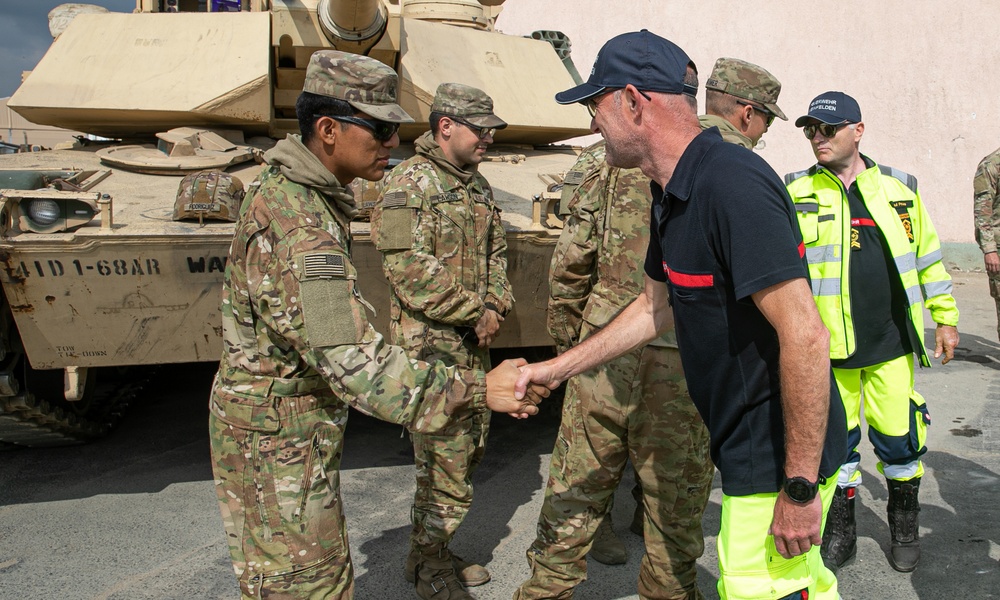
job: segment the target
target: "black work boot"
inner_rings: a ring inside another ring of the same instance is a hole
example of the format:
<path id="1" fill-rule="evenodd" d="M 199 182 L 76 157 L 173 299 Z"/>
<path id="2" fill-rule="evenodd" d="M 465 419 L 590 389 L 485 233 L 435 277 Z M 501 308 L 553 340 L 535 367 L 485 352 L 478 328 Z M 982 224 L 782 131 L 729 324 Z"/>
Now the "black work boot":
<path id="1" fill-rule="evenodd" d="M 821 556 L 826 567 L 835 573 L 846 564 L 855 558 L 857 550 L 857 539 L 855 513 L 856 487 L 841 488 L 837 486 L 828 514 L 821 547 Z"/>
<path id="2" fill-rule="evenodd" d="M 905 481 L 888 480 L 889 496 L 887 508 L 889 526 L 891 535 L 890 564 L 896 570 L 902 572 L 910 572 L 915 569 L 920 557 L 918 514 L 920 510 L 918 499 L 920 477 Z"/>
<path id="3" fill-rule="evenodd" d="M 415 587 L 417 595 L 424 600 L 475 600 L 458 579 L 452 560 L 452 556 L 447 547 L 442 544 L 438 544 L 433 546 L 420 548 L 415 569 Z"/>

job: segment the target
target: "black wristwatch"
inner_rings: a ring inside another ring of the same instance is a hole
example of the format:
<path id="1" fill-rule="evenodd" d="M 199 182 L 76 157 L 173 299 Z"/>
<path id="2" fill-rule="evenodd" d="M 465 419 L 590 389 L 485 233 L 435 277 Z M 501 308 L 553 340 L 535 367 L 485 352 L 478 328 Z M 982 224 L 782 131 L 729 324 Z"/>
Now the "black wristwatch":
<path id="1" fill-rule="evenodd" d="M 813 500 L 817 494 L 819 482 L 811 482 L 803 477 L 793 477 L 789 478 L 785 477 L 783 488 L 787 496 L 794 502 L 801 504 L 805 504 Z"/>

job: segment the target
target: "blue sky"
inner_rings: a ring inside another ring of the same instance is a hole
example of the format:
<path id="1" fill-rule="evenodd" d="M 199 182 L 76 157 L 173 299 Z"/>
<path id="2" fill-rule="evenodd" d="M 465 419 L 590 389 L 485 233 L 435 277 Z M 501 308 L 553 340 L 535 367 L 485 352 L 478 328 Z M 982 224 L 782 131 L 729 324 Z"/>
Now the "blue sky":
<path id="1" fill-rule="evenodd" d="M 22 71 L 31 70 L 42 57 L 52 41 L 48 28 L 47 15 L 49 11 L 63 2 L 52 0 L 0 0 L 0 81 L 0 97 L 10 96 L 19 85 Z M 120 12 L 131 12 L 135 7 L 135 0 L 92 0 L 88 3 L 106 7 L 110 10 Z"/>

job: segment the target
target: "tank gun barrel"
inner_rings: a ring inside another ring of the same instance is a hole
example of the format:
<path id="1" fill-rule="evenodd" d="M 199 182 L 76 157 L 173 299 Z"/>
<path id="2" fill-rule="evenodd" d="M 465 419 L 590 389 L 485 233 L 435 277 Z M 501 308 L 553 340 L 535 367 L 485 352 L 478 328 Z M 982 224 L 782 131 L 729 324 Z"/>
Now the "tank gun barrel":
<path id="1" fill-rule="evenodd" d="M 386 11 L 380 0 L 320 0 L 317 10 L 321 26 L 325 34 L 333 45 L 340 50 L 358 53 L 364 53 L 377 43 L 385 29 L 387 21 Z"/>

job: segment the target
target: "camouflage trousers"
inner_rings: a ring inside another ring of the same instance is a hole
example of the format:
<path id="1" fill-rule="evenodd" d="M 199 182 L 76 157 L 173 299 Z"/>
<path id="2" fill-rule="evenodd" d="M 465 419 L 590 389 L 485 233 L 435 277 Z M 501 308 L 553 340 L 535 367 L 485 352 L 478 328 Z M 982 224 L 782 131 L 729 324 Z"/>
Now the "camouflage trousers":
<path id="1" fill-rule="evenodd" d="M 514 599 L 572 598 L 574 588 L 586 578 L 586 559 L 595 533 L 619 483 L 629 457 L 632 461 L 643 492 L 645 554 L 641 561 L 638 584 L 639 597 L 662 599 L 702 598 L 697 588 L 696 561 L 705 550 L 701 521 L 709 496 L 714 469 L 710 458 L 709 435 L 688 394 L 677 349 L 647 346 L 570 380 L 537 529 L 537 537 L 527 553 L 532 576 L 514 593 Z"/>
<path id="2" fill-rule="evenodd" d="M 411 510 L 412 529 L 410 538 L 411 548 L 418 548 L 449 543 L 468 513 L 473 499 L 472 476 L 483 459 L 489 430 L 491 412 L 485 410 L 457 423 L 452 428 L 439 434 L 412 433 L 416 472 L 416 489 Z M 454 353 L 450 356 L 437 352 L 420 354 L 422 360 L 443 360 L 450 364 L 464 364 L 473 368 L 489 370 L 488 351 L 478 349 L 468 353 Z"/>
<path id="3" fill-rule="evenodd" d="M 234 568 L 244 598 L 269 598 L 352 599 L 354 590 L 353 573 L 339 488 L 339 473 L 348 408 L 326 395 L 253 399 L 275 404 L 277 423 L 243 422 L 229 414 L 213 409 L 209 423 L 214 478 Z M 262 411 L 248 410 L 247 414 L 258 414 Z"/>
<path id="4" fill-rule="evenodd" d="M 998 324 L 997 333 L 998 331 L 998 339 L 1000 339 L 1000 274 L 990 275 L 989 278 L 990 294 L 994 299 L 996 304 Z"/>
<path id="5" fill-rule="evenodd" d="M 416 468 L 416 489 L 411 516 L 413 527 L 411 534 L 411 546 L 417 548 L 449 543 L 470 509 L 473 496 L 472 476 L 483 458 L 490 424 L 490 412 L 481 412 L 466 420 L 464 430 L 451 435 L 412 434 Z"/>

